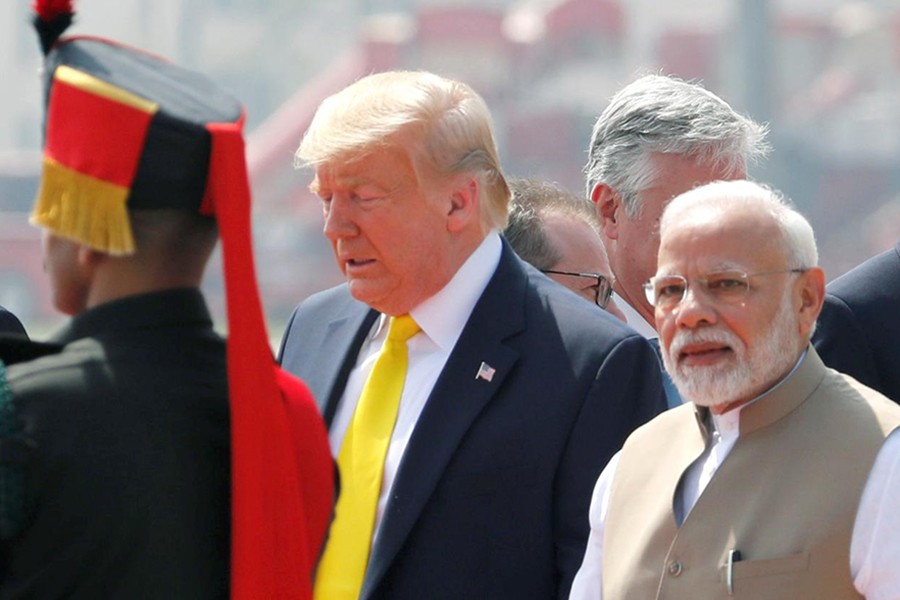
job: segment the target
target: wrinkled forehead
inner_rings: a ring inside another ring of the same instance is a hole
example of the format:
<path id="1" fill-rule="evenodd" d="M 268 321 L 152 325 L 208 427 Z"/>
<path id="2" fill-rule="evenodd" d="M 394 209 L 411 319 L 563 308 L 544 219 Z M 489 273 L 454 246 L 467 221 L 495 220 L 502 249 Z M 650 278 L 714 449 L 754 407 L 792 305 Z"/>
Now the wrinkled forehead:
<path id="1" fill-rule="evenodd" d="M 340 155 L 316 165 L 310 187 L 311 191 L 318 193 L 324 190 L 349 190 L 364 187 L 375 187 L 385 192 L 412 185 L 417 185 L 420 179 L 416 162 L 409 148 L 402 144 L 391 143 L 372 146 L 362 150 Z"/>
<path id="2" fill-rule="evenodd" d="M 761 218 L 757 215 L 721 210 L 697 209 L 678 214 L 678 219 L 668 222 L 661 235 L 657 274 L 701 274 L 714 271 L 735 269 L 749 272 L 782 267 L 786 260 L 779 230 L 770 219 Z"/>

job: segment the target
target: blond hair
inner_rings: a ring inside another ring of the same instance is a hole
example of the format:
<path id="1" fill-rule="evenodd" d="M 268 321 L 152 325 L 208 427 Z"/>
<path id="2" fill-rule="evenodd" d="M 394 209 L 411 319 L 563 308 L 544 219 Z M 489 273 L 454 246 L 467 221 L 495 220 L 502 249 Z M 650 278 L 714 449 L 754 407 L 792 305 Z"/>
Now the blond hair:
<path id="1" fill-rule="evenodd" d="M 486 228 L 502 228 L 506 225 L 510 193 L 501 169 L 489 111 L 483 99 L 468 85 L 423 71 L 394 71 L 369 75 L 324 100 L 320 105 L 295 155 L 295 167 L 315 166 L 360 156 L 380 147 L 402 145 L 398 135 L 411 134 L 415 144 L 410 154 L 418 170 L 422 167 L 439 176 L 467 173 L 475 175 L 483 192 L 481 207 L 481 221 Z"/>

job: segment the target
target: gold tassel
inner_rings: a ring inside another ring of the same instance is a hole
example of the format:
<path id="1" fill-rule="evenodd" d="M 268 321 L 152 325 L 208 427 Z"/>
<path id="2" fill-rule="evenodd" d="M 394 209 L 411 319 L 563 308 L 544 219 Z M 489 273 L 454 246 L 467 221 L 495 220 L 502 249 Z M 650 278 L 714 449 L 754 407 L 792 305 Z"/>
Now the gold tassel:
<path id="1" fill-rule="evenodd" d="M 30 222 L 35 225 L 47 228 L 59 236 L 71 239 L 108 254 L 120 256 L 134 254 L 134 241 L 126 205 L 129 189 L 115 185 L 72 170 L 45 156 L 40 187 Z"/>

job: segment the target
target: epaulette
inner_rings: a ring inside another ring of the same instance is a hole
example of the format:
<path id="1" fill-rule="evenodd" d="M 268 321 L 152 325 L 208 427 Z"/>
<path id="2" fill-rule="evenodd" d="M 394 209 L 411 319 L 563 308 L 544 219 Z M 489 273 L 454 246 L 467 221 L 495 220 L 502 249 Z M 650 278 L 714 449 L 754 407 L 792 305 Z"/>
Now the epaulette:
<path id="1" fill-rule="evenodd" d="M 61 353 L 65 345 L 56 343 L 32 341 L 23 335 L 11 334 L 0 334 L 0 361 L 7 365 L 30 361 L 44 356 Z"/>

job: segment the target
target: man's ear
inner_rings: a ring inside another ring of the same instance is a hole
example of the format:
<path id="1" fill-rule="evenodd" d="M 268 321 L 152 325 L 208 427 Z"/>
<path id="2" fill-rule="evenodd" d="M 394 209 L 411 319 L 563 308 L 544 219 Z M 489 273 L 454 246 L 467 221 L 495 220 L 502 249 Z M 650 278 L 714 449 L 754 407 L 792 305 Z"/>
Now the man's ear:
<path id="1" fill-rule="evenodd" d="M 470 225 L 473 220 L 480 221 L 480 203 L 482 199 L 480 195 L 480 187 L 478 179 L 469 175 L 456 181 L 451 190 L 448 207 L 447 222 L 448 231 L 455 233 L 464 229 Z"/>
<path id="2" fill-rule="evenodd" d="M 800 333 L 805 336 L 811 336 L 814 326 L 823 306 L 825 295 L 825 272 L 819 267 L 812 267 L 800 275 L 797 283 L 799 294 L 799 315 Z"/>
<path id="3" fill-rule="evenodd" d="M 624 218 L 624 208 L 619 194 L 612 188 L 604 183 L 597 183 L 592 190 L 590 199 L 596 206 L 597 215 L 601 230 L 605 238 L 612 240 L 618 239 L 618 225 L 621 219 Z"/>

